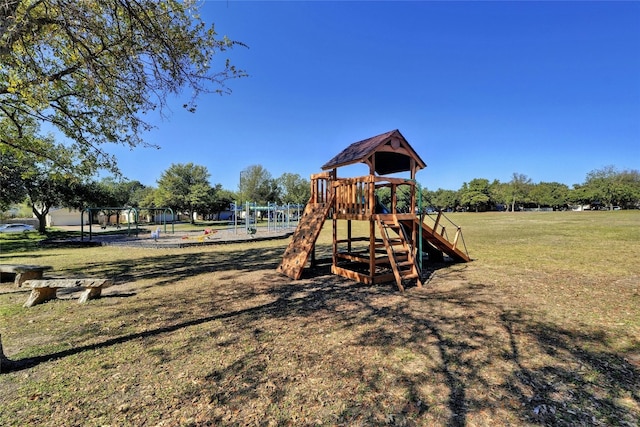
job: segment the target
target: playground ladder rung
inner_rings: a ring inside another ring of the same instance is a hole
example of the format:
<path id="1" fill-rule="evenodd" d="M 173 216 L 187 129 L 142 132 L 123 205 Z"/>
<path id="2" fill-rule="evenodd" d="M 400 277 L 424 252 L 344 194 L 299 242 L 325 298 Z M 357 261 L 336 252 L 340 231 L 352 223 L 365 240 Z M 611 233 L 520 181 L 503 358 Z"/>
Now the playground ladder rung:
<path id="1" fill-rule="evenodd" d="M 412 267 L 414 263 L 412 262 L 414 261 L 401 261 L 403 262 L 398 262 L 395 264 L 399 267 L 405 267 L 410 266 Z"/>

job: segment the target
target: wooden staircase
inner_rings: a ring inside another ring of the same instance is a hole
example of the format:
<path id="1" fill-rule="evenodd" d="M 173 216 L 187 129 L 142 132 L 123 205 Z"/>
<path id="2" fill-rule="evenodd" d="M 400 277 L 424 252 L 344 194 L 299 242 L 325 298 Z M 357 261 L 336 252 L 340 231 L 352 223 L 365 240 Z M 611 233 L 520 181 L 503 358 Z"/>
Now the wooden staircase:
<path id="1" fill-rule="evenodd" d="M 416 279 L 418 288 L 422 286 L 420 270 L 417 264 L 414 250 L 410 244 L 410 236 L 408 236 L 406 227 L 401 223 L 395 215 L 376 215 L 376 222 L 380 230 L 383 244 L 386 250 L 391 268 L 393 272 L 398 289 L 402 292 L 404 291 L 403 281 L 406 280 Z"/>
<path id="2" fill-rule="evenodd" d="M 324 203 L 313 203 L 311 199 L 306 206 L 302 216 L 283 256 L 282 263 L 278 266 L 277 271 L 295 280 L 300 279 L 309 256 L 313 250 L 319 234 L 332 206 L 333 198 L 330 192 L 327 199 Z"/>

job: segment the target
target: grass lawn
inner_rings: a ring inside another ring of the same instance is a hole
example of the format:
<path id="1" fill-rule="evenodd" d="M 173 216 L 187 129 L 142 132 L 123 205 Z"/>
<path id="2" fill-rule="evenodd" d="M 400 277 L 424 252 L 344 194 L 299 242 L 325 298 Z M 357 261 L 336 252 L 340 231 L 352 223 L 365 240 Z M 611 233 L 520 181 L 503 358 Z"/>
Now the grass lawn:
<path id="1" fill-rule="evenodd" d="M 173 249 L 40 247 L 24 236 L 0 236 L 0 262 L 51 265 L 48 276 L 112 278 L 117 284 L 103 292 L 103 297 L 80 306 L 71 294 L 30 308 L 22 308 L 29 292 L 3 282 L 0 286 L 0 332 L 5 355 L 13 362 L 10 371 L 0 374 L 0 426 L 76 426 L 333 425 L 462 426 L 530 425 L 637 426 L 640 415 L 640 211 L 453 214 L 450 218 L 461 226 L 472 263 L 431 266 L 432 274 L 423 289 L 410 286 L 401 294 L 393 283 L 365 286 L 330 274 L 326 266 L 307 271 L 298 282 L 275 273 L 288 240 L 267 241 Z M 320 255 L 330 253 L 331 225 L 327 222 L 317 245 Z"/>

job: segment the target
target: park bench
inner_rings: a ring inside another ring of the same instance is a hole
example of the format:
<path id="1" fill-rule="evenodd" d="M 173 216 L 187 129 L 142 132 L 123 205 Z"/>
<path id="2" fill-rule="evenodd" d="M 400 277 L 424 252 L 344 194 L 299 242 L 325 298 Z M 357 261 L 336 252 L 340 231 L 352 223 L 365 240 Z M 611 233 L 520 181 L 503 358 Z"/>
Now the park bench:
<path id="1" fill-rule="evenodd" d="M 17 264 L 0 264 L 0 281 L 7 281 L 4 276 L 10 276 L 17 287 L 21 287 L 25 281 L 35 279 L 41 279 L 45 270 L 52 268 L 48 266 Z"/>
<path id="2" fill-rule="evenodd" d="M 32 289 L 28 299 L 23 307 L 29 307 L 56 298 L 57 289 L 62 288 L 85 288 L 77 302 L 84 303 L 90 299 L 94 299 L 100 297 L 102 289 L 110 286 L 114 283 L 108 279 L 50 279 L 46 280 L 29 280 L 24 282 L 24 286 Z"/>

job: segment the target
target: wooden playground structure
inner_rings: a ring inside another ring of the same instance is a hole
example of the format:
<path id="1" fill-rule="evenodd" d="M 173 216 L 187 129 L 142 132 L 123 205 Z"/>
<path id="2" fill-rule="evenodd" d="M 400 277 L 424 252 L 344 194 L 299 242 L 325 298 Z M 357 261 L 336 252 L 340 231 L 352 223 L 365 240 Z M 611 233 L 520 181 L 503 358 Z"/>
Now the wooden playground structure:
<path id="1" fill-rule="evenodd" d="M 470 262 L 463 240 L 460 227 L 456 227 L 455 236 L 449 240 L 445 227 L 441 225 L 442 212 L 430 223 L 426 222 L 419 202 L 419 188 L 415 179 L 417 171 L 427 166 L 397 129 L 352 144 L 321 167 L 325 171 L 311 176 L 311 196 L 277 270 L 293 279 L 299 279 L 310 255 L 312 264 L 315 259 L 315 243 L 326 219 L 332 217 L 333 225 L 332 273 L 367 284 L 381 283 L 394 281 L 400 291 L 404 291 L 404 281 L 415 280 L 417 286 L 422 287 L 422 254 L 429 253 L 429 259 L 442 259 L 445 253 L 455 261 Z M 337 168 L 363 162 L 369 167 L 369 175 L 355 178 L 338 178 Z M 396 193 L 401 186 L 407 186 L 410 197 L 410 206 L 407 212 L 399 212 Z M 389 186 L 391 194 L 391 206 L 382 206 L 377 199 L 375 190 Z M 352 229 L 352 221 L 368 221 L 369 236 L 354 236 Z M 406 179 L 386 176 L 409 171 L 410 177 Z"/>

